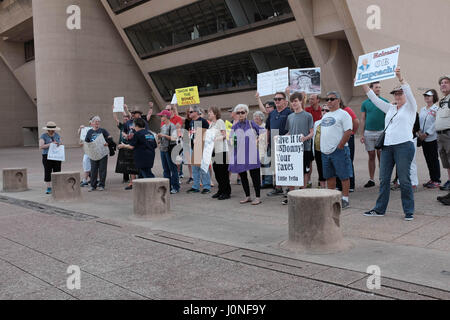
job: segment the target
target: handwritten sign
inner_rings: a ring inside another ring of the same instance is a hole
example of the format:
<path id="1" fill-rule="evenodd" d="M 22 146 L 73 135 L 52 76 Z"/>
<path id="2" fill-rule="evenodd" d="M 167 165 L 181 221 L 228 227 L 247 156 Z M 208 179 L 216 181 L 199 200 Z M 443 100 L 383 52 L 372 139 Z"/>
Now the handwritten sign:
<path id="1" fill-rule="evenodd" d="M 275 137 L 275 164 L 276 186 L 304 186 L 303 165 L 303 157 L 304 147 L 301 141 L 301 135 L 293 135 L 289 136 L 279 136 Z"/>
<path id="2" fill-rule="evenodd" d="M 107 143 L 106 142 L 103 135 L 101 133 L 94 141 L 90 143 L 84 142 L 84 150 L 85 154 L 87 154 L 89 158 L 95 161 L 101 160 L 103 158 L 107 155 L 109 154 L 109 149 L 107 146 L 103 146 Z"/>
<path id="3" fill-rule="evenodd" d="M 206 131 L 204 145 L 203 156 L 201 164 L 201 169 L 206 173 L 207 173 L 212 160 L 212 156 L 214 148 L 214 144 L 216 133 L 215 129 L 209 129 Z"/>
<path id="4" fill-rule="evenodd" d="M 114 98 L 114 108 L 113 112 L 124 112 L 124 97 L 118 97 Z"/>
<path id="5" fill-rule="evenodd" d="M 400 45 L 399 45 L 373 52 L 360 56 L 359 59 L 356 74 L 355 86 L 359 86 L 363 84 L 373 83 L 372 82 L 390 79 L 395 77 L 395 69 L 397 68 L 400 49 Z"/>
<path id="6" fill-rule="evenodd" d="M 277 92 L 284 92 L 289 85 L 289 69 L 287 68 L 283 68 L 267 72 L 261 73 L 257 75 L 257 90 L 260 96 L 265 96 L 274 94 Z"/>
<path id="7" fill-rule="evenodd" d="M 65 160 L 65 150 L 64 145 L 62 145 L 58 146 L 57 144 L 53 143 L 51 143 L 49 147 L 49 149 L 47 159 L 49 160 L 60 161 L 64 162 Z"/>
<path id="8" fill-rule="evenodd" d="M 176 98 L 179 106 L 191 105 L 200 103 L 200 100 L 197 86 L 193 86 L 193 87 L 182 88 L 180 89 L 176 89 Z"/>

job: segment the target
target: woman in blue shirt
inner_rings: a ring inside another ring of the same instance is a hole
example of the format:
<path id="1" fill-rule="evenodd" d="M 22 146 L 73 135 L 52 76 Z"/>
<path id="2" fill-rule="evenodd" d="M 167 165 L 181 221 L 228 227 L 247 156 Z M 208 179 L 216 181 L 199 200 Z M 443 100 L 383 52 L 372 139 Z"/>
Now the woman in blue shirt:
<path id="1" fill-rule="evenodd" d="M 45 175 L 44 180 L 47 186 L 46 194 L 51 194 L 52 190 L 51 185 L 51 172 L 61 172 L 61 161 L 49 160 L 47 158 L 49 150 L 51 144 L 61 145 L 61 138 L 56 131 L 60 131 L 60 128 L 57 127 L 55 123 L 50 121 L 48 122 L 46 127 L 43 128 L 43 130 L 47 130 L 47 133 L 42 134 L 39 141 L 39 149 L 42 150 L 42 160 L 44 168 Z"/>

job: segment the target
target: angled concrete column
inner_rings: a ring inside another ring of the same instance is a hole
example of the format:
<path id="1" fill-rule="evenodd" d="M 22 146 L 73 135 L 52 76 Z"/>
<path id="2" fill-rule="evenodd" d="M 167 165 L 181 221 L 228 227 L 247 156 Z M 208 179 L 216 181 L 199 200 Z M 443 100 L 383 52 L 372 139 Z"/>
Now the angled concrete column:
<path id="1" fill-rule="evenodd" d="M 318 189 L 312 189 L 310 190 L 302 190 L 292 191 L 288 193 L 289 209 L 289 240 L 281 245 L 284 247 L 296 251 L 303 251 L 315 253 L 329 253 L 341 251 L 348 249 L 350 245 L 343 237 L 340 227 L 341 199 L 341 192 L 332 190 Z"/>
<path id="2" fill-rule="evenodd" d="M 19 192 L 28 190 L 27 179 L 27 168 L 7 168 L 3 170 L 3 192 Z"/>
<path id="3" fill-rule="evenodd" d="M 170 184 L 169 179 L 161 178 L 151 178 L 147 179 L 138 179 L 133 181 L 133 195 L 134 217 L 141 218 L 161 217 L 162 216 L 170 213 Z"/>
<path id="4" fill-rule="evenodd" d="M 57 173 L 52 173 L 51 177 L 52 179 L 52 195 L 54 200 L 60 201 L 64 201 L 77 200 L 81 198 L 80 181 L 80 172 L 59 172 Z"/>

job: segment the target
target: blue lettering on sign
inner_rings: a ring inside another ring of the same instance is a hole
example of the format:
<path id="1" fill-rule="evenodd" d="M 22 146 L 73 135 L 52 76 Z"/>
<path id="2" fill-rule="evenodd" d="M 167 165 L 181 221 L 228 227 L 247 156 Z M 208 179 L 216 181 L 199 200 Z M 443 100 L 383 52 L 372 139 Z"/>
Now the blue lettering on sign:
<path id="1" fill-rule="evenodd" d="M 336 122 L 335 118 L 331 117 L 327 117 L 322 119 L 321 126 L 326 127 L 330 127 L 336 124 Z"/>

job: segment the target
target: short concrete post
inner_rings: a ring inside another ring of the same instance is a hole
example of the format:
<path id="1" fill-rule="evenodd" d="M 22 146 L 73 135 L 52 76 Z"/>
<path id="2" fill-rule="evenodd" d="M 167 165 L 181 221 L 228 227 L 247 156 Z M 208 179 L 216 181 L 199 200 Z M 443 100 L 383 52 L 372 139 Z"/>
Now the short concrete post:
<path id="1" fill-rule="evenodd" d="M 289 240 L 282 245 L 289 249 L 304 251 L 315 253 L 329 253 L 341 251 L 350 248 L 350 243 L 344 240 L 340 227 L 341 199 L 341 192 L 333 190 L 319 189 L 311 189 L 307 190 L 302 190 L 292 191 L 288 193 L 289 212 Z"/>
<path id="2" fill-rule="evenodd" d="M 170 184 L 169 179 L 161 178 L 150 178 L 146 179 L 138 179 L 133 181 L 134 217 L 145 218 L 169 214 L 170 210 Z"/>
<path id="3" fill-rule="evenodd" d="M 51 177 L 52 179 L 52 195 L 54 200 L 60 201 L 64 201 L 77 200 L 81 198 L 80 181 L 80 172 L 59 172 L 57 173 L 52 173 Z"/>
<path id="4" fill-rule="evenodd" d="M 27 179 L 27 168 L 4 168 L 3 171 L 3 192 L 19 192 L 28 190 Z"/>

